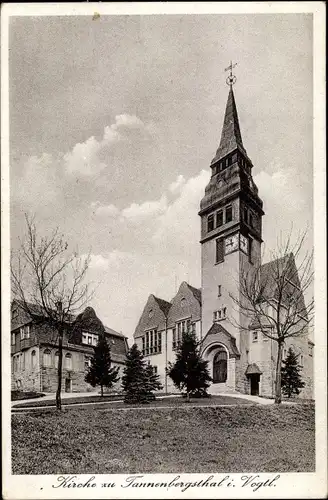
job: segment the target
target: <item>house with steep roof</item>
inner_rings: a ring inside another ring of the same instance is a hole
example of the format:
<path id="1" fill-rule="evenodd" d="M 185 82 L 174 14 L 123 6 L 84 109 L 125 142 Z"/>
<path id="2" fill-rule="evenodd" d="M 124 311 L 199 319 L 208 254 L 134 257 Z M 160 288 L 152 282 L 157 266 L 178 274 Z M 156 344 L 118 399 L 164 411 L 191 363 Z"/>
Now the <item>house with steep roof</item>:
<path id="1" fill-rule="evenodd" d="M 11 305 L 11 349 L 12 371 L 12 390 L 38 391 L 45 392 L 55 392 L 57 388 L 58 346 L 58 333 L 44 315 L 41 308 L 31 303 L 29 308 L 30 314 L 26 313 L 19 301 L 14 300 Z M 105 335 L 111 349 L 112 366 L 118 366 L 122 372 L 128 348 L 127 337 L 116 331 L 105 326 L 97 316 L 93 308 L 88 307 L 76 317 L 72 315 L 68 318 L 64 332 L 63 347 L 62 390 L 66 392 L 85 392 L 98 390 L 85 382 L 84 378 L 100 335 Z M 118 390 L 120 386 L 119 381 L 114 389 Z"/>
<path id="2" fill-rule="evenodd" d="M 220 143 L 210 166 L 211 176 L 200 204 L 201 234 L 201 289 L 197 289 L 184 282 L 170 303 L 150 295 L 134 334 L 135 341 L 146 357 L 156 368 L 167 391 L 175 390 L 165 371 L 170 361 L 174 361 L 176 348 L 179 344 L 183 330 L 192 328 L 200 342 L 202 357 L 206 359 L 213 382 L 210 389 L 211 393 L 237 392 L 271 397 L 275 395 L 275 375 L 277 355 L 277 342 L 267 337 L 259 327 L 260 318 L 248 315 L 235 303 L 242 300 L 240 285 L 243 275 L 252 275 L 260 269 L 262 295 L 269 308 L 276 299 L 277 285 L 274 272 L 284 270 L 290 283 L 290 293 L 299 288 L 299 279 L 293 255 L 288 255 L 282 259 L 262 264 L 261 259 L 263 204 L 252 175 L 253 165 L 243 144 L 233 89 L 230 84 Z M 301 393 L 302 397 L 313 397 L 313 344 L 306 326 L 301 336 L 287 338 L 284 347 L 284 357 L 291 346 L 297 353 L 305 386 Z M 298 293 L 297 307 L 298 313 L 306 325 L 307 321 L 303 295 Z"/>

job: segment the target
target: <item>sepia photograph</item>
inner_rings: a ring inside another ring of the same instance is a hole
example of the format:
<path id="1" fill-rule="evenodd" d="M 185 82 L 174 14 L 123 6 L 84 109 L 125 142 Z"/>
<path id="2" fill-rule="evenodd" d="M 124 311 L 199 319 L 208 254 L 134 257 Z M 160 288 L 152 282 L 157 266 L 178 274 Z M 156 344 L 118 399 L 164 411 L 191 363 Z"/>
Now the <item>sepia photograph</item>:
<path id="1" fill-rule="evenodd" d="M 2 213 L 7 217 L 1 228 L 7 232 L 6 325 L 2 342 L 8 413 L 8 476 L 14 481 L 40 475 L 52 490 L 37 486 L 34 498 L 96 498 L 108 498 L 111 477 L 123 476 L 117 498 L 153 495 L 154 485 L 164 489 L 165 499 L 179 494 L 219 498 L 232 495 L 229 486 L 247 499 L 258 493 L 274 497 L 281 481 L 292 473 L 291 491 L 306 473 L 314 480 L 318 462 L 318 434 L 327 417 L 317 407 L 318 387 L 325 390 L 325 368 L 320 371 L 326 346 L 325 314 L 315 289 L 326 278 L 316 233 L 325 194 L 314 190 L 314 177 L 324 179 L 324 154 L 317 162 L 314 118 L 318 105 L 316 89 L 313 11 L 283 11 L 174 12 L 164 13 L 130 8 L 124 1 L 121 10 L 90 3 L 86 13 L 57 4 L 57 12 L 6 10 L 7 59 L 6 68 L 7 127 L 2 122 L 3 156 L 8 162 L 8 181 Z M 31 486 L 15 492 L 8 487 L 3 498 L 33 498 Z M 307 497 L 322 498 L 309 488 Z"/>

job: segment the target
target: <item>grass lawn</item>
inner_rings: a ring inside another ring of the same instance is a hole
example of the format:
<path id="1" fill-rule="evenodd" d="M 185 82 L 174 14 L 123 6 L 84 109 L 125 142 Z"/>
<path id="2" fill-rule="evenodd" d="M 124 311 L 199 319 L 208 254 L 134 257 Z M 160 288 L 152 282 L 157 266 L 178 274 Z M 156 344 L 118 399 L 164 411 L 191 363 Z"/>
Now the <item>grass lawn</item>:
<path id="1" fill-rule="evenodd" d="M 36 392 L 34 391 L 24 391 L 14 390 L 12 391 L 11 392 L 11 399 L 12 401 L 16 401 L 20 400 L 36 398 L 40 398 L 45 396 L 45 394 Z"/>
<path id="2" fill-rule="evenodd" d="M 62 406 L 75 404 L 88 403 L 89 406 L 92 406 L 92 403 L 97 403 L 96 407 L 99 408 L 99 403 L 103 403 L 105 408 L 117 408 L 140 407 L 145 407 L 145 404 L 127 405 L 121 402 L 114 402 L 123 400 L 123 396 L 106 396 L 102 397 L 97 395 L 93 396 L 70 398 L 62 399 Z M 221 404 L 219 405 L 232 404 L 252 404 L 252 402 L 248 400 L 239 398 L 228 397 L 224 396 L 215 396 L 208 398 L 191 398 L 191 405 L 214 405 Z M 149 406 L 185 406 L 185 399 L 178 397 L 169 397 L 162 399 L 157 399 L 154 401 L 150 401 Z M 55 400 L 48 400 L 42 401 L 40 401 L 21 403 L 16 404 L 13 408 L 34 408 L 54 406 L 55 404 Z"/>
<path id="3" fill-rule="evenodd" d="M 261 406 L 255 405 L 222 407 L 196 408 L 184 404 L 173 409 L 167 407 L 158 409 L 119 411 L 98 406 L 63 409 L 61 413 L 51 409 L 35 410 L 30 413 L 17 413 L 12 415 L 12 470 L 14 474 L 79 474 L 88 473 L 109 474 L 113 473 L 182 472 L 288 472 L 315 471 L 314 405 L 299 405 Z"/>

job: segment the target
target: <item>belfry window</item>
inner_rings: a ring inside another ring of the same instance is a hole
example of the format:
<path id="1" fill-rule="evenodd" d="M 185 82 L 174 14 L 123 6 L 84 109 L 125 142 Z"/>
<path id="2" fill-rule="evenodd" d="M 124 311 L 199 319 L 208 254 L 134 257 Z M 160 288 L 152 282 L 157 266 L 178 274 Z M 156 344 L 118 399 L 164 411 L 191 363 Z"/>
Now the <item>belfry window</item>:
<path id="1" fill-rule="evenodd" d="M 228 205 L 225 210 L 225 222 L 227 223 L 232 221 L 232 205 Z"/>
<path id="2" fill-rule="evenodd" d="M 213 230 L 214 228 L 214 214 L 212 214 L 208 216 L 207 221 L 207 231 L 209 232 Z"/>
<path id="3" fill-rule="evenodd" d="M 223 210 L 219 210 L 216 214 L 216 227 L 221 227 L 223 224 Z"/>

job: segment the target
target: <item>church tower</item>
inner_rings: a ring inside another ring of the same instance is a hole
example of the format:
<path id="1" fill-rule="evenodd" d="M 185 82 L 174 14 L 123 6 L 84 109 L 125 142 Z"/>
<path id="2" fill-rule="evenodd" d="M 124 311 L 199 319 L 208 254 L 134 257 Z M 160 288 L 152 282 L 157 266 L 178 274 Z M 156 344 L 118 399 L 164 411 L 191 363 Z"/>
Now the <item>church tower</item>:
<path id="1" fill-rule="evenodd" d="M 243 144 L 233 89 L 235 78 L 231 73 L 232 65 L 228 79 L 229 90 L 220 143 L 214 158 L 211 163 L 211 179 L 205 189 L 205 194 L 200 204 L 201 231 L 202 317 L 202 351 L 204 358 L 208 359 L 210 372 L 215 382 L 221 382 L 217 384 L 218 392 L 233 390 L 245 392 L 246 377 L 245 372 L 248 362 L 248 332 L 243 329 L 248 327 L 249 320 L 241 314 L 231 296 L 239 298 L 239 283 L 242 273 L 247 272 L 261 264 L 261 255 L 263 203 L 258 194 L 258 190 L 252 178 L 252 163 Z"/>

